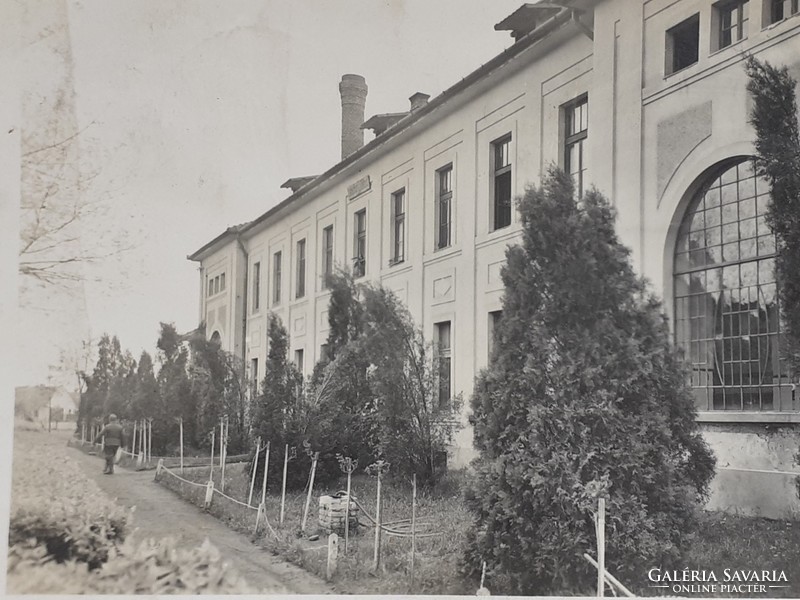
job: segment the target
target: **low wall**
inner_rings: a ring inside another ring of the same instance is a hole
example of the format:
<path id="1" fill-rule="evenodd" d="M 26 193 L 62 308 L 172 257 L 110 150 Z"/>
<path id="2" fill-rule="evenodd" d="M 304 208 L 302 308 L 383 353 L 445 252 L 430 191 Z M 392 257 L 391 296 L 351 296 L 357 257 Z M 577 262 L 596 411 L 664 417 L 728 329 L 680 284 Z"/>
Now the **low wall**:
<path id="1" fill-rule="evenodd" d="M 711 492 L 707 508 L 736 514 L 777 519 L 800 519 L 800 501 L 795 480 L 800 474 L 800 469 L 793 459 L 800 446 L 800 427 L 796 424 L 701 423 L 701 427 L 705 438 L 717 458 L 717 473 L 711 485 Z"/>

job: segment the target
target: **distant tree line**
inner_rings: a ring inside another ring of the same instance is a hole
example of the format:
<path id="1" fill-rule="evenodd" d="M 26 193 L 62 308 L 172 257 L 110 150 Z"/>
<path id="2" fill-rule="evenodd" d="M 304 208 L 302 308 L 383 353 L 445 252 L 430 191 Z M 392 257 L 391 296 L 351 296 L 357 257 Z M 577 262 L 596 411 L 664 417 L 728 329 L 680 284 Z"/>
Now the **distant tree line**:
<path id="1" fill-rule="evenodd" d="M 400 301 L 389 291 L 376 284 L 357 284 L 349 273 L 339 272 L 330 277 L 329 334 L 324 355 L 306 379 L 289 356 L 289 336 L 278 315 L 268 314 L 268 348 L 263 379 L 255 385 L 249 383 L 241 360 L 206 338 L 204 326 L 189 336 L 180 336 L 172 324 L 161 323 L 156 360 L 144 351 L 137 362 L 115 336 L 104 335 L 98 344 L 97 361 L 92 372 L 81 374 L 85 384 L 79 411 L 80 421 L 104 422 L 111 413 L 128 422 L 144 418 L 153 419 L 153 453 L 174 453 L 179 439 L 179 419 L 183 420 L 185 445 L 190 449 L 209 451 L 210 433 L 225 414 L 229 424 L 229 453 L 252 451 L 258 438 L 271 444 L 270 477 L 279 477 L 286 446 L 297 455 L 287 484 L 291 487 L 304 485 L 310 468 L 310 452 L 320 452 L 319 482 L 339 476 L 338 455 L 353 457 L 365 468 L 380 457 L 392 465 L 392 472 L 401 475 L 416 474 L 420 484 L 432 484 L 445 472 L 447 447 L 457 426 L 461 397 L 440 397 L 438 356 Z M 263 469 L 263 452 L 256 468 Z"/>
<path id="2" fill-rule="evenodd" d="M 96 363 L 91 373 L 81 373 L 86 387 L 81 396 L 79 410 L 79 422 L 105 422 L 110 414 L 116 414 L 124 423 L 145 418 L 153 420 L 153 453 L 160 454 L 174 451 L 179 442 L 179 421 L 183 418 L 185 446 L 196 449 L 208 449 L 210 445 L 209 433 L 218 424 L 221 415 L 226 414 L 229 420 L 229 452 L 241 452 L 249 447 L 246 423 L 247 396 L 240 360 L 207 339 L 203 327 L 184 339 L 172 324 L 162 323 L 157 345 L 158 353 L 155 362 L 149 353 L 143 351 L 137 363 L 129 351 L 123 351 L 117 336 L 103 335 L 98 343 Z"/>

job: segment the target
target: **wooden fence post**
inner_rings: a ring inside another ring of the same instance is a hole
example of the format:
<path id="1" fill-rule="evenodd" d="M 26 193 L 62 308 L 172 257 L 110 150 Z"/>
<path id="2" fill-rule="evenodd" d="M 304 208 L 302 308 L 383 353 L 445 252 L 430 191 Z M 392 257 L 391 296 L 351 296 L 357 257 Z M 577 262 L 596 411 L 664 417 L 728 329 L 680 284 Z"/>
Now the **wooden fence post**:
<path id="1" fill-rule="evenodd" d="M 351 485 L 351 478 L 352 470 L 348 468 L 347 475 L 347 488 L 346 492 L 347 496 L 345 518 L 345 539 L 344 550 L 345 556 L 348 552 L 349 532 L 349 519 L 350 507 Z"/>
<path id="2" fill-rule="evenodd" d="M 285 453 L 283 471 L 282 495 L 281 499 L 280 520 L 280 525 L 283 525 L 286 487 L 288 461 L 289 447 L 287 443 L 285 446 Z"/>
<path id="3" fill-rule="evenodd" d="M 265 506 L 263 503 L 259 503 L 256 518 L 253 534 L 253 536 L 257 536 L 258 527 L 260 520 L 260 519 L 262 512 L 265 512 Z"/>
<path id="4" fill-rule="evenodd" d="M 181 417 L 179 422 L 180 434 L 180 471 L 182 475 L 184 472 L 184 437 L 183 422 L 183 418 Z"/>
<path id="5" fill-rule="evenodd" d="M 416 474 L 413 474 L 412 479 L 412 507 L 411 530 L 411 540 L 412 548 L 411 552 L 410 573 L 411 585 L 414 586 L 415 564 L 416 540 L 416 499 L 417 495 L 416 478 Z"/>
<path id="6" fill-rule="evenodd" d="M 252 506 L 252 499 L 256 477 L 258 462 L 259 455 L 260 451 L 260 443 L 261 439 L 259 436 L 257 439 L 257 446 L 255 456 L 252 465 L 252 473 L 250 485 L 249 489 L 248 502 L 248 506 Z"/>
<path id="7" fill-rule="evenodd" d="M 228 420 L 226 415 L 224 422 L 224 428 L 221 433 L 224 442 L 222 445 L 222 451 L 221 481 L 220 488 L 223 493 L 225 489 L 225 475 L 227 454 L 228 434 Z"/>
<path id="8" fill-rule="evenodd" d="M 163 463 L 163 458 L 159 458 L 154 479 L 156 481 L 158 481 L 162 470 L 164 466 Z"/>
<path id="9" fill-rule="evenodd" d="M 311 471 L 309 488 L 306 501 L 302 522 L 301 527 L 301 531 L 304 535 L 306 531 L 306 527 L 307 517 L 308 513 L 312 496 L 315 474 L 318 458 L 319 453 L 316 452 L 313 458 Z"/>
<path id="10" fill-rule="evenodd" d="M 152 458 L 152 418 L 148 418 L 147 423 L 148 434 L 147 449 L 147 464 L 149 464 Z"/>
<path id="11" fill-rule="evenodd" d="M 265 464 L 263 477 L 262 482 L 261 504 L 265 505 L 265 501 L 267 487 L 268 471 L 269 462 L 270 454 L 270 441 L 267 441 L 265 452 Z"/>
<path id="12" fill-rule="evenodd" d="M 220 425 L 219 448 L 219 459 L 220 463 L 219 466 L 221 470 L 223 463 L 223 446 L 224 430 L 223 419 L 224 418 L 220 417 Z"/>
<path id="13" fill-rule="evenodd" d="M 206 492 L 204 504 L 204 508 L 207 509 L 211 506 L 213 495 L 214 487 L 213 480 L 209 480 L 206 487 Z"/>
<path id="14" fill-rule="evenodd" d="M 598 597 L 604 597 L 605 579 L 605 498 L 598 496 L 598 510 L 596 520 L 597 548 L 598 563 L 597 594 Z"/>
<path id="15" fill-rule="evenodd" d="M 377 477 L 376 506 L 375 529 L 375 542 L 373 564 L 373 569 L 377 572 L 380 566 L 381 524 L 381 470 L 378 468 Z"/>
<path id="16" fill-rule="evenodd" d="M 335 573 L 338 561 L 338 535 L 335 533 L 331 533 L 328 538 L 328 551 L 326 571 L 326 580 L 330 581 Z"/>
<path id="17" fill-rule="evenodd" d="M 210 468 L 209 481 L 213 481 L 214 454 L 215 439 L 215 435 L 216 427 L 211 431 L 211 447 Z"/>

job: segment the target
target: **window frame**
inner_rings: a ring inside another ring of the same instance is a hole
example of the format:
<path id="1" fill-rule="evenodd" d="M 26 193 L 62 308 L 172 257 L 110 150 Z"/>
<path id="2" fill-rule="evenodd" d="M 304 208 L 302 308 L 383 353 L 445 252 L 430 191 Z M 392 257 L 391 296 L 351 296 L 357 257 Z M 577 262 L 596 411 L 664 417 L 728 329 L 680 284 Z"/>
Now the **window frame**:
<path id="1" fill-rule="evenodd" d="M 280 305 L 282 292 L 282 250 L 279 250 L 273 253 L 273 282 L 272 305 L 275 306 Z"/>
<path id="2" fill-rule="evenodd" d="M 391 253 L 389 264 L 391 266 L 405 262 L 406 230 L 406 189 L 404 186 L 390 195 L 390 214 L 391 218 L 390 229 L 390 235 Z"/>
<path id="3" fill-rule="evenodd" d="M 435 251 L 443 250 L 453 245 L 453 234 L 452 230 L 453 222 L 453 200 L 454 196 L 453 187 L 453 180 L 454 166 L 452 162 L 441 167 L 435 171 L 435 206 L 436 210 L 435 221 L 436 230 L 434 247 Z M 447 183 L 447 188 L 443 187 L 445 182 Z M 446 220 L 442 220 L 444 215 L 446 215 Z M 442 234 L 446 234 L 446 239 Z"/>
<path id="4" fill-rule="evenodd" d="M 682 71 L 695 65 L 699 62 L 700 50 L 700 13 L 698 12 L 685 19 L 666 30 L 665 35 L 665 76 L 669 76 Z M 679 42 L 683 39 L 678 37 L 687 33 L 688 32 L 693 33 L 693 38 L 694 60 L 685 64 L 677 64 L 677 60 L 681 55 L 680 48 L 681 44 Z"/>
<path id="5" fill-rule="evenodd" d="M 776 241 L 764 218 L 770 194 L 769 184 L 756 176 L 750 157 L 719 163 L 692 196 L 681 219 L 675 241 L 672 270 L 673 333 L 676 347 L 683 350 L 691 375 L 690 383 L 698 410 L 708 415 L 745 415 L 739 419 L 760 421 L 760 415 L 795 412 L 786 369 L 781 326 L 780 283 L 775 272 L 769 273 L 769 265 L 777 256 Z"/>
<path id="6" fill-rule="evenodd" d="M 253 263 L 252 304 L 252 313 L 258 313 L 260 310 L 261 284 L 261 262 L 260 260 Z"/>
<path id="7" fill-rule="evenodd" d="M 715 50 L 718 51 L 735 45 L 747 39 L 748 35 L 750 16 L 749 12 L 750 8 L 749 4 L 749 0 L 723 0 L 712 5 L 712 9 L 715 17 L 716 26 L 715 37 Z M 736 14 L 736 22 L 726 26 L 725 19 L 727 15 L 732 15 Z"/>
<path id="8" fill-rule="evenodd" d="M 334 233 L 334 225 L 330 224 L 322 229 L 322 276 L 321 288 L 324 290 L 328 288 L 328 279 L 333 273 L 333 265 L 334 243 L 333 237 Z"/>
<path id="9" fill-rule="evenodd" d="M 589 94 L 585 93 L 562 106 L 564 128 L 563 163 L 566 174 L 573 178 L 574 189 L 577 198 L 581 198 L 585 190 L 584 176 L 588 171 L 587 162 L 584 158 L 589 128 Z M 571 149 L 577 146 L 579 167 L 576 173 L 579 178 L 575 182 L 571 157 Z M 576 109 L 580 111 L 579 126 L 583 128 L 572 132 L 572 125 Z M 585 128 L 583 126 L 585 120 Z"/>
<path id="10" fill-rule="evenodd" d="M 513 222 L 513 164 L 511 158 L 513 137 L 511 131 L 491 143 L 491 170 L 492 174 L 491 181 L 492 231 L 496 231 L 510 226 Z M 507 222 L 499 222 L 500 208 L 499 187 L 502 183 L 501 177 L 507 176 L 508 198 L 504 200 L 503 215 L 507 215 Z M 498 157 L 498 150 L 501 156 L 505 153 L 505 163 L 497 165 L 503 159 Z M 504 147 L 506 152 L 501 152 Z"/>
<path id="11" fill-rule="evenodd" d="M 354 278 L 360 278 L 365 276 L 367 271 L 366 267 L 367 257 L 367 212 L 366 207 L 364 207 L 353 213 L 354 218 L 353 259 L 352 257 L 353 267 L 353 274 Z"/>
<path id="12" fill-rule="evenodd" d="M 453 395 L 453 358 L 452 354 L 453 340 L 453 329 L 451 320 L 445 320 L 434 323 L 435 345 L 437 368 L 437 382 L 436 386 L 437 396 L 437 401 L 440 406 L 446 401 L 452 399 Z M 446 340 L 448 345 L 443 346 L 442 342 L 444 338 L 443 331 L 447 332 Z M 446 374 L 446 378 L 442 376 Z"/>
<path id="13" fill-rule="evenodd" d="M 766 22 L 764 26 L 772 25 L 800 14 L 800 0 L 768 0 L 767 7 Z M 780 16 L 778 16 L 778 8 L 780 8 Z"/>
<path id="14" fill-rule="evenodd" d="M 259 390 L 258 369 L 258 357 L 252 357 L 250 363 L 250 383 L 253 393 L 257 395 Z"/>
<path id="15" fill-rule="evenodd" d="M 295 281 L 295 299 L 300 299 L 306 296 L 306 239 L 304 238 L 297 241 L 295 246 L 296 250 Z"/>

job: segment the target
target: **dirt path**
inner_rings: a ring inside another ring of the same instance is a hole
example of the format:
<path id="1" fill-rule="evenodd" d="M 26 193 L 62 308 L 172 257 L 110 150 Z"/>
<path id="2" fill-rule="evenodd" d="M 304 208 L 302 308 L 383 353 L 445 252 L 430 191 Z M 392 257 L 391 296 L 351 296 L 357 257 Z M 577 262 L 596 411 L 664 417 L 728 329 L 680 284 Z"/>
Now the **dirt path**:
<path id="1" fill-rule="evenodd" d="M 117 468 L 113 476 L 102 475 L 103 464 L 100 458 L 86 455 L 74 448 L 64 448 L 111 498 L 116 498 L 120 506 L 135 507 L 133 519 L 133 537 L 137 542 L 149 538 L 159 539 L 170 536 L 189 547 L 200 545 L 207 537 L 218 548 L 227 562 L 254 587 L 271 594 L 325 594 L 334 592 L 324 581 L 298 567 L 282 561 L 251 543 L 247 537 L 231 530 L 215 518 L 203 512 L 198 508 L 181 500 L 171 492 L 153 482 L 154 471 L 138 472 Z"/>

